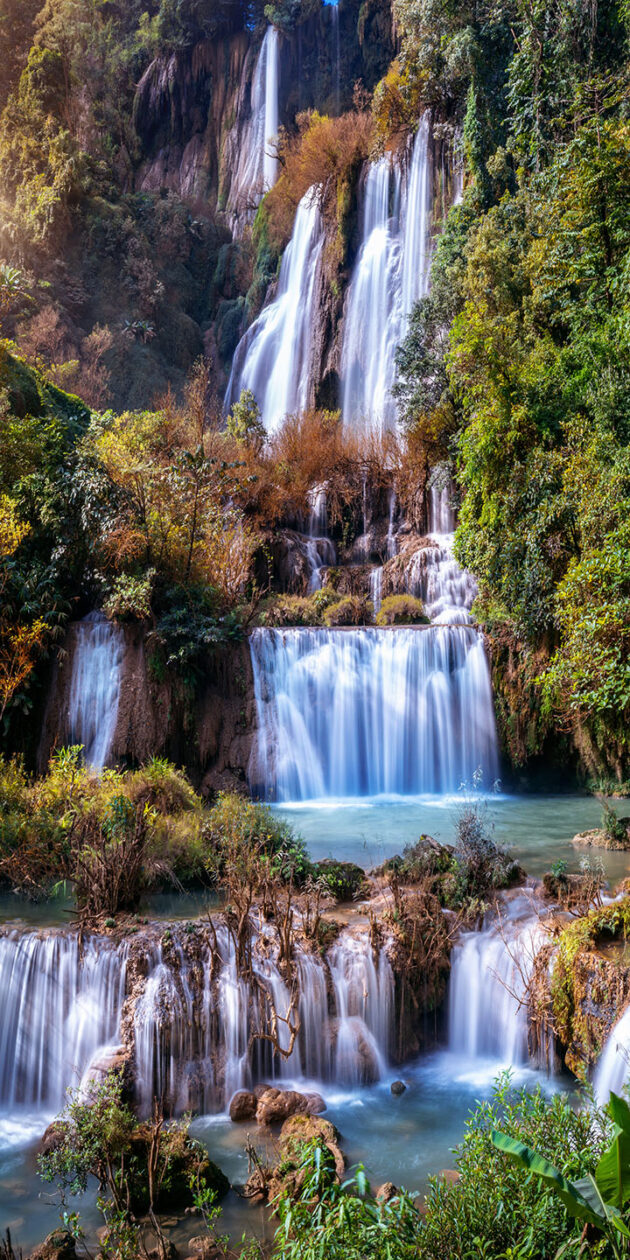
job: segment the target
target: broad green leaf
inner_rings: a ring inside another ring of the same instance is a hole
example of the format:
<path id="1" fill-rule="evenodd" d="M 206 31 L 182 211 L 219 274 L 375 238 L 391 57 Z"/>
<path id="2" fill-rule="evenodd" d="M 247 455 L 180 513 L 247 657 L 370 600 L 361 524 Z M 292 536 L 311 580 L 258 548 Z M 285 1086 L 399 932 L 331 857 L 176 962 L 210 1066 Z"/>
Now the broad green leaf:
<path id="1" fill-rule="evenodd" d="M 606 1213 L 593 1207 L 576 1187 L 564 1177 L 562 1173 L 543 1157 L 521 1142 L 497 1130 L 493 1130 L 490 1135 L 493 1145 L 525 1169 L 534 1173 L 546 1181 L 554 1188 L 570 1214 L 575 1218 L 584 1220 L 601 1228 L 606 1221 Z"/>
<path id="2" fill-rule="evenodd" d="M 608 1105 L 608 1111 L 616 1125 L 630 1138 L 630 1107 L 627 1101 L 621 1097 L 611 1092 Z"/>

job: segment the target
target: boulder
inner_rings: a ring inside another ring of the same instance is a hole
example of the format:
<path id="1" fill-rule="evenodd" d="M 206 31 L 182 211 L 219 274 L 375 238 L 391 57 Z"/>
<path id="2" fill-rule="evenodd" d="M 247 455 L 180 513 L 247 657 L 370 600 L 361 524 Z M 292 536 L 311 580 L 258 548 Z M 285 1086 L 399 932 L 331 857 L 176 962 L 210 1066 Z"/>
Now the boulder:
<path id="1" fill-rule="evenodd" d="M 312 1115 L 302 1114 L 297 1114 L 288 1118 L 283 1124 L 280 1135 L 280 1148 L 284 1157 L 290 1158 L 291 1153 L 298 1145 L 315 1140 L 323 1141 L 333 1158 L 337 1177 L 341 1180 L 345 1171 L 345 1158 L 339 1146 L 340 1136 L 336 1128 L 331 1122 Z"/>
<path id="2" fill-rule="evenodd" d="M 229 1110 L 230 1119 L 234 1122 L 238 1123 L 255 1120 L 258 1103 L 255 1093 L 247 1091 L 240 1091 L 233 1096 L 230 1103 Z"/>
<path id="3" fill-rule="evenodd" d="M 53 1121 L 46 1129 L 41 1140 L 39 1148 L 39 1155 L 49 1155 L 61 1145 L 64 1135 L 64 1126 L 57 1121 Z"/>
<path id="4" fill-rule="evenodd" d="M 443 1169 L 438 1173 L 438 1177 L 447 1184 L 455 1184 L 461 1180 L 461 1174 L 458 1170 L 448 1169 Z"/>
<path id="5" fill-rule="evenodd" d="M 393 1182 L 384 1182 L 376 1191 L 375 1198 L 378 1204 L 387 1204 L 398 1195 L 398 1190 Z"/>
<path id="6" fill-rule="evenodd" d="M 271 1125 L 282 1123 L 289 1117 L 300 1114 L 312 1115 L 325 1110 L 326 1105 L 320 1095 L 314 1094 L 305 1095 L 292 1090 L 282 1091 L 269 1086 L 261 1095 L 258 1101 L 256 1113 L 256 1119 L 259 1124 Z"/>
<path id="7" fill-rule="evenodd" d="M 224 1257 L 224 1250 L 213 1239 L 208 1237 L 198 1236 L 191 1239 L 187 1245 L 191 1255 L 189 1260 L 219 1260 L 220 1257 Z"/>
<path id="8" fill-rule="evenodd" d="M 400 1080 L 392 1082 L 390 1089 L 393 1096 L 400 1096 L 406 1091 L 407 1087 L 404 1082 Z"/>
<path id="9" fill-rule="evenodd" d="M 71 1234 L 61 1229 L 57 1229 L 47 1236 L 44 1242 L 34 1249 L 29 1260 L 76 1260 L 77 1255 L 75 1241 Z"/>

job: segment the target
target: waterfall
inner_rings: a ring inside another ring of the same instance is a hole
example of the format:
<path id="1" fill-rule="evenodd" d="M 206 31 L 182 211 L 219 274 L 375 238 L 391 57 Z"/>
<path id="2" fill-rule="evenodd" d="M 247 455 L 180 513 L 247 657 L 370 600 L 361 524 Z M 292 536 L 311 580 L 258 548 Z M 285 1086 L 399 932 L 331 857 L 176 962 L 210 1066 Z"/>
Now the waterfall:
<path id="1" fill-rule="evenodd" d="M 124 636 L 120 627 L 110 622 L 99 612 L 91 612 L 77 627 L 77 637 L 72 666 L 68 718 L 71 743 L 83 745 L 86 763 L 98 769 L 106 765 L 115 735 L 124 651 Z"/>
<path id="2" fill-rule="evenodd" d="M 269 25 L 261 52 L 264 56 L 265 76 L 264 121 L 263 146 L 263 191 L 270 189 L 276 181 L 278 170 L 278 161 L 272 147 L 273 142 L 278 135 L 279 121 L 278 86 L 279 82 L 279 36 L 275 27 Z"/>
<path id="3" fill-rule="evenodd" d="M 403 180 L 399 163 L 386 157 L 369 166 L 365 186 L 360 250 L 349 291 L 343 334 L 341 371 L 342 377 L 342 409 L 344 422 L 353 426 L 369 425 L 381 430 L 393 427 L 396 420 L 396 406 L 392 394 L 395 377 L 395 356 L 397 347 L 404 337 L 414 302 L 426 292 L 428 281 L 428 246 L 431 209 L 431 189 L 429 144 L 430 136 L 429 117 L 424 115 L 415 137 L 408 172 Z"/>
<path id="4" fill-rule="evenodd" d="M 428 250 L 430 218 L 432 209 L 431 186 L 431 171 L 429 159 L 430 126 L 428 113 L 420 121 L 414 142 L 407 195 L 405 199 L 405 215 L 402 260 L 402 306 L 405 319 L 409 318 L 416 301 L 426 293 L 428 282 Z"/>
<path id="5" fill-rule="evenodd" d="M 435 486 L 431 487 L 429 503 L 429 533 L 432 541 L 415 552 L 406 568 L 404 580 L 407 591 L 422 600 L 427 614 L 432 622 L 440 623 L 472 625 L 470 610 L 477 593 L 477 587 L 473 577 L 459 566 L 453 554 L 455 521 L 450 501 L 450 485 L 439 489 Z"/>
<path id="6" fill-rule="evenodd" d="M 596 1100 L 602 1107 L 608 1102 L 611 1091 L 620 1094 L 630 1078 L 630 1006 L 617 1022 L 609 1035 L 596 1068 L 593 1082 Z"/>
<path id="7" fill-rule="evenodd" d="M 526 999 L 528 982 L 536 953 L 547 938 L 538 918 L 531 916 L 531 909 L 521 897 L 508 906 L 508 916 L 499 923 L 495 921 L 481 931 L 465 933 L 452 951 L 449 993 L 449 1050 L 469 1060 L 490 1059 L 516 1067 L 529 1063 L 528 1040 L 529 1011 Z"/>
<path id="8" fill-rule="evenodd" d="M 370 576 L 370 598 L 373 605 L 374 615 L 376 617 L 380 609 L 382 601 L 383 566 L 379 566 L 372 569 Z"/>
<path id="9" fill-rule="evenodd" d="M 350 287 L 343 336 L 341 369 L 343 382 L 342 411 L 345 423 L 358 427 L 368 422 L 384 430 L 395 422 L 395 404 L 391 394 L 395 373 L 395 352 L 400 339 L 401 317 L 400 170 L 389 158 L 385 157 L 369 167 L 365 185 L 362 230 L 362 245 Z"/>
<path id="10" fill-rule="evenodd" d="M 289 1057 L 275 1053 L 269 1042 L 255 1037 L 267 1027 L 272 1009 L 279 1017 L 280 1045 L 288 1051 L 291 1031 L 281 1022 L 291 1009 L 291 992 L 278 964 L 272 931 L 263 927 L 252 945 L 252 982 L 238 973 L 233 936 L 219 925 L 216 935 L 217 953 L 205 942 L 201 949 L 181 936 L 167 947 L 156 946 L 144 992 L 136 1004 L 134 1026 L 137 1081 L 144 1112 L 150 1109 L 154 1095 L 166 1100 L 170 1109 L 212 1111 L 225 1108 L 234 1092 L 263 1080 L 290 1081 L 304 1080 L 333 1081 L 352 1084 L 379 1079 L 386 1066 L 392 1020 L 394 989 L 393 972 L 383 949 L 375 961 L 367 932 L 355 936 L 345 930 L 325 959 L 297 948 L 295 963 L 298 980 L 300 1031 Z"/>
<path id="11" fill-rule="evenodd" d="M 278 800 L 454 792 L 481 767 L 486 782 L 492 783 L 497 773 L 496 737 L 488 670 L 482 638 L 474 630 L 439 626 L 420 629 L 256 629 L 250 637 L 258 726 L 250 767 L 251 788 L 265 799 Z"/>
<path id="12" fill-rule="evenodd" d="M 235 1090 L 266 1080 L 339 1082 L 351 1085 L 377 1080 L 386 1068 L 393 1017 L 394 979 L 384 948 L 374 954 L 367 931 L 343 931 L 326 958 L 296 945 L 295 964 L 299 995 L 300 1032 L 290 1057 L 283 1057 L 255 1035 L 267 1029 L 273 1008 L 279 1016 L 280 1044 L 288 1050 L 290 1031 L 281 1023 L 291 1007 L 291 992 L 278 961 L 276 932 L 266 926 L 252 933 L 252 980 L 239 973 L 232 934 L 219 923 L 215 932 L 199 926 L 192 932 L 177 924 L 160 937 L 149 934 L 124 943 L 58 930 L 43 933 L 11 931 L 0 935 L 0 995 L 3 1017 L 0 1033 L 0 1111 L 37 1107 L 47 1114 L 62 1109 L 68 1086 L 78 1086 L 90 1067 L 106 1060 L 105 1048 L 120 1049 L 121 1032 L 132 1033 L 136 1088 L 141 1114 L 150 1115 L 155 1097 L 163 1100 L 169 1112 L 224 1110 Z"/>
<path id="13" fill-rule="evenodd" d="M 308 592 L 312 593 L 322 588 L 322 569 L 334 565 L 337 558 L 335 545 L 328 535 L 326 485 L 314 487 L 309 493 L 310 510 L 308 526 L 308 534 L 305 540 L 306 554 L 310 570 Z"/>
<path id="14" fill-rule="evenodd" d="M 232 230 L 237 233 L 250 221 L 263 195 L 276 181 L 278 164 L 271 144 L 278 133 L 279 123 L 278 85 L 279 81 L 279 38 L 277 30 L 271 24 L 267 29 L 256 63 L 249 93 L 249 116 L 244 126 L 235 126 L 227 140 L 228 154 L 233 158 L 229 192 L 226 209 Z"/>
<path id="15" fill-rule="evenodd" d="M 287 415 L 305 410 L 311 400 L 316 323 L 315 301 L 324 239 L 324 232 L 315 189 L 309 189 L 299 204 L 291 239 L 283 256 L 276 297 L 263 310 L 242 338 L 236 350 L 225 401 L 227 409 L 237 400 L 244 388 L 252 391 L 260 408 L 263 422 L 268 431 L 275 429 Z"/>
<path id="16" fill-rule="evenodd" d="M 113 947 L 106 939 L 85 937 L 59 931 L 44 933 L 11 931 L 0 934 L 0 1008 L 3 1014 L 0 1029 L 0 1109 L 35 1106 L 53 1112 L 63 1107 L 67 1086 L 77 1085 L 97 1052 L 117 1041 L 126 981 L 126 947 Z"/>

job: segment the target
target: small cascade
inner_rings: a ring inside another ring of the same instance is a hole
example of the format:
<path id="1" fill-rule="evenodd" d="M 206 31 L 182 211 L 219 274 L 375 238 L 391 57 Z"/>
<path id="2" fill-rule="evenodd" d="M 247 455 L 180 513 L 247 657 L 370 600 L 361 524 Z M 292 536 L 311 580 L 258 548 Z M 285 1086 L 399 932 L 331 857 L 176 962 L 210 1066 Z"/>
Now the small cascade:
<path id="1" fill-rule="evenodd" d="M 278 133 L 279 119 L 278 87 L 279 81 L 279 38 L 277 30 L 271 24 L 267 29 L 257 60 L 249 91 L 249 115 L 244 126 L 234 129 L 227 142 L 235 150 L 226 211 L 233 232 L 240 235 L 246 223 L 251 222 L 262 196 L 275 182 L 278 172 L 278 163 L 273 148 L 273 142 Z"/>
<path id="2" fill-rule="evenodd" d="M 427 614 L 433 623 L 470 625 L 472 621 L 470 610 L 477 593 L 476 583 L 471 575 L 460 568 L 453 554 L 455 520 L 450 500 L 450 488 L 446 486 L 440 489 L 435 486 L 430 489 L 429 510 L 429 533 L 433 543 L 416 551 L 405 571 L 405 586 L 409 593 L 423 600 Z"/>
<path id="3" fill-rule="evenodd" d="M 70 743 L 83 745 L 86 763 L 99 770 L 106 765 L 111 751 L 116 726 L 124 651 L 124 636 L 120 627 L 109 621 L 99 612 L 91 612 L 77 627 L 77 636 L 72 665 L 68 717 Z"/>
<path id="4" fill-rule="evenodd" d="M 617 1022 L 609 1035 L 596 1068 L 593 1083 L 596 1100 L 601 1107 L 608 1102 L 611 1092 L 621 1094 L 630 1077 L 630 1006 Z"/>
<path id="5" fill-rule="evenodd" d="M 250 782 L 255 793 L 269 800 L 281 800 L 454 792 L 481 767 L 485 783 L 493 783 L 497 773 L 497 747 L 489 675 L 482 637 L 475 630 L 440 626 L 426 629 L 255 629 L 250 638 L 258 723 L 258 730 L 250 767 Z"/>
<path id="6" fill-rule="evenodd" d="M 326 492 L 326 486 L 317 486 L 309 493 L 310 507 L 308 534 L 305 539 L 306 554 L 310 569 L 310 575 L 308 589 L 309 594 L 322 588 L 322 569 L 335 565 L 337 557 L 335 545 L 328 535 Z"/>
<path id="7" fill-rule="evenodd" d="M 251 390 L 260 408 L 263 423 L 268 431 L 273 431 L 286 416 L 306 409 L 311 398 L 316 324 L 315 303 L 324 237 L 324 230 L 315 189 L 309 189 L 298 206 L 291 240 L 283 256 L 276 296 L 263 310 L 242 338 L 236 350 L 225 400 L 228 410 L 246 388 Z"/>
<path id="8" fill-rule="evenodd" d="M 365 183 L 361 248 L 350 287 L 344 324 L 342 351 L 342 412 L 345 423 L 357 427 L 368 425 L 381 431 L 395 426 L 396 406 L 392 393 L 396 373 L 395 356 L 397 347 L 403 339 L 414 303 L 427 291 L 429 268 L 429 233 L 432 208 L 431 190 L 429 117 L 424 115 L 415 137 L 408 170 L 404 179 L 399 164 L 386 157 L 369 166 Z"/>
<path id="9" fill-rule="evenodd" d="M 79 938 L 77 934 L 61 932 L 27 933 L 14 930 L 0 934 L 0 1007 L 3 1016 L 0 1031 L 0 1110 L 31 1106 L 54 1112 L 63 1107 L 68 1086 L 78 1086 L 95 1055 L 117 1042 L 126 984 L 127 947 L 115 947 L 103 938 Z"/>
<path id="10" fill-rule="evenodd" d="M 382 600 L 383 572 L 383 566 L 377 566 L 371 570 L 370 577 L 370 598 L 373 605 L 374 612 L 374 616 L 377 616 L 381 606 Z"/>
<path id="11" fill-rule="evenodd" d="M 491 922 L 488 928 L 463 934 L 452 953 L 449 995 L 449 1050 L 468 1060 L 490 1059 L 515 1067 L 526 1066 L 530 1060 L 528 1044 L 529 1012 L 526 999 L 528 982 L 536 954 L 547 938 L 538 918 L 531 915 L 531 908 L 522 896 L 507 904 L 505 920 Z"/>

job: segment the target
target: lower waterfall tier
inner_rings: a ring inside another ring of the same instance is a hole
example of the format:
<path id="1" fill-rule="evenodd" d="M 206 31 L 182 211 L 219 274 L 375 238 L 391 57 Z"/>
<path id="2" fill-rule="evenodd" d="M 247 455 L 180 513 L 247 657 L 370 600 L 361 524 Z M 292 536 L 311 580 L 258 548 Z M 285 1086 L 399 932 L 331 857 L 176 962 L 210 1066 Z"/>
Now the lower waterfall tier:
<path id="1" fill-rule="evenodd" d="M 137 1098 L 144 1114 L 150 1114 L 157 1097 L 168 1112 L 224 1110 L 234 1092 L 268 1079 L 335 1081 L 350 1087 L 379 1080 L 385 1068 L 394 1024 L 394 976 L 384 948 L 374 953 L 367 930 L 342 932 L 325 957 L 297 946 L 290 970 L 278 960 L 276 934 L 263 928 L 251 939 L 248 959 L 238 963 L 234 937 L 226 926 L 185 926 L 157 934 L 152 931 L 119 944 L 106 937 L 80 937 L 72 932 L 25 933 L 14 929 L 0 936 L 0 1000 L 4 1018 L 0 1035 L 0 1110 L 35 1107 L 49 1112 L 61 1110 L 68 1087 L 78 1087 L 85 1076 L 122 1057 L 131 1065 Z M 290 1053 L 280 1054 L 266 1035 L 275 1027 L 280 1049 Z M 292 1046 L 290 1026 L 298 1024 L 299 1032 Z"/>
<path id="2" fill-rule="evenodd" d="M 488 788 L 498 776 L 498 754 L 490 678 L 483 638 L 472 626 L 438 625 L 421 629 L 256 629 L 250 639 L 258 723 L 258 729 L 250 766 L 251 789 L 265 799 L 283 801 L 322 798 L 453 793 L 480 771 Z"/>

